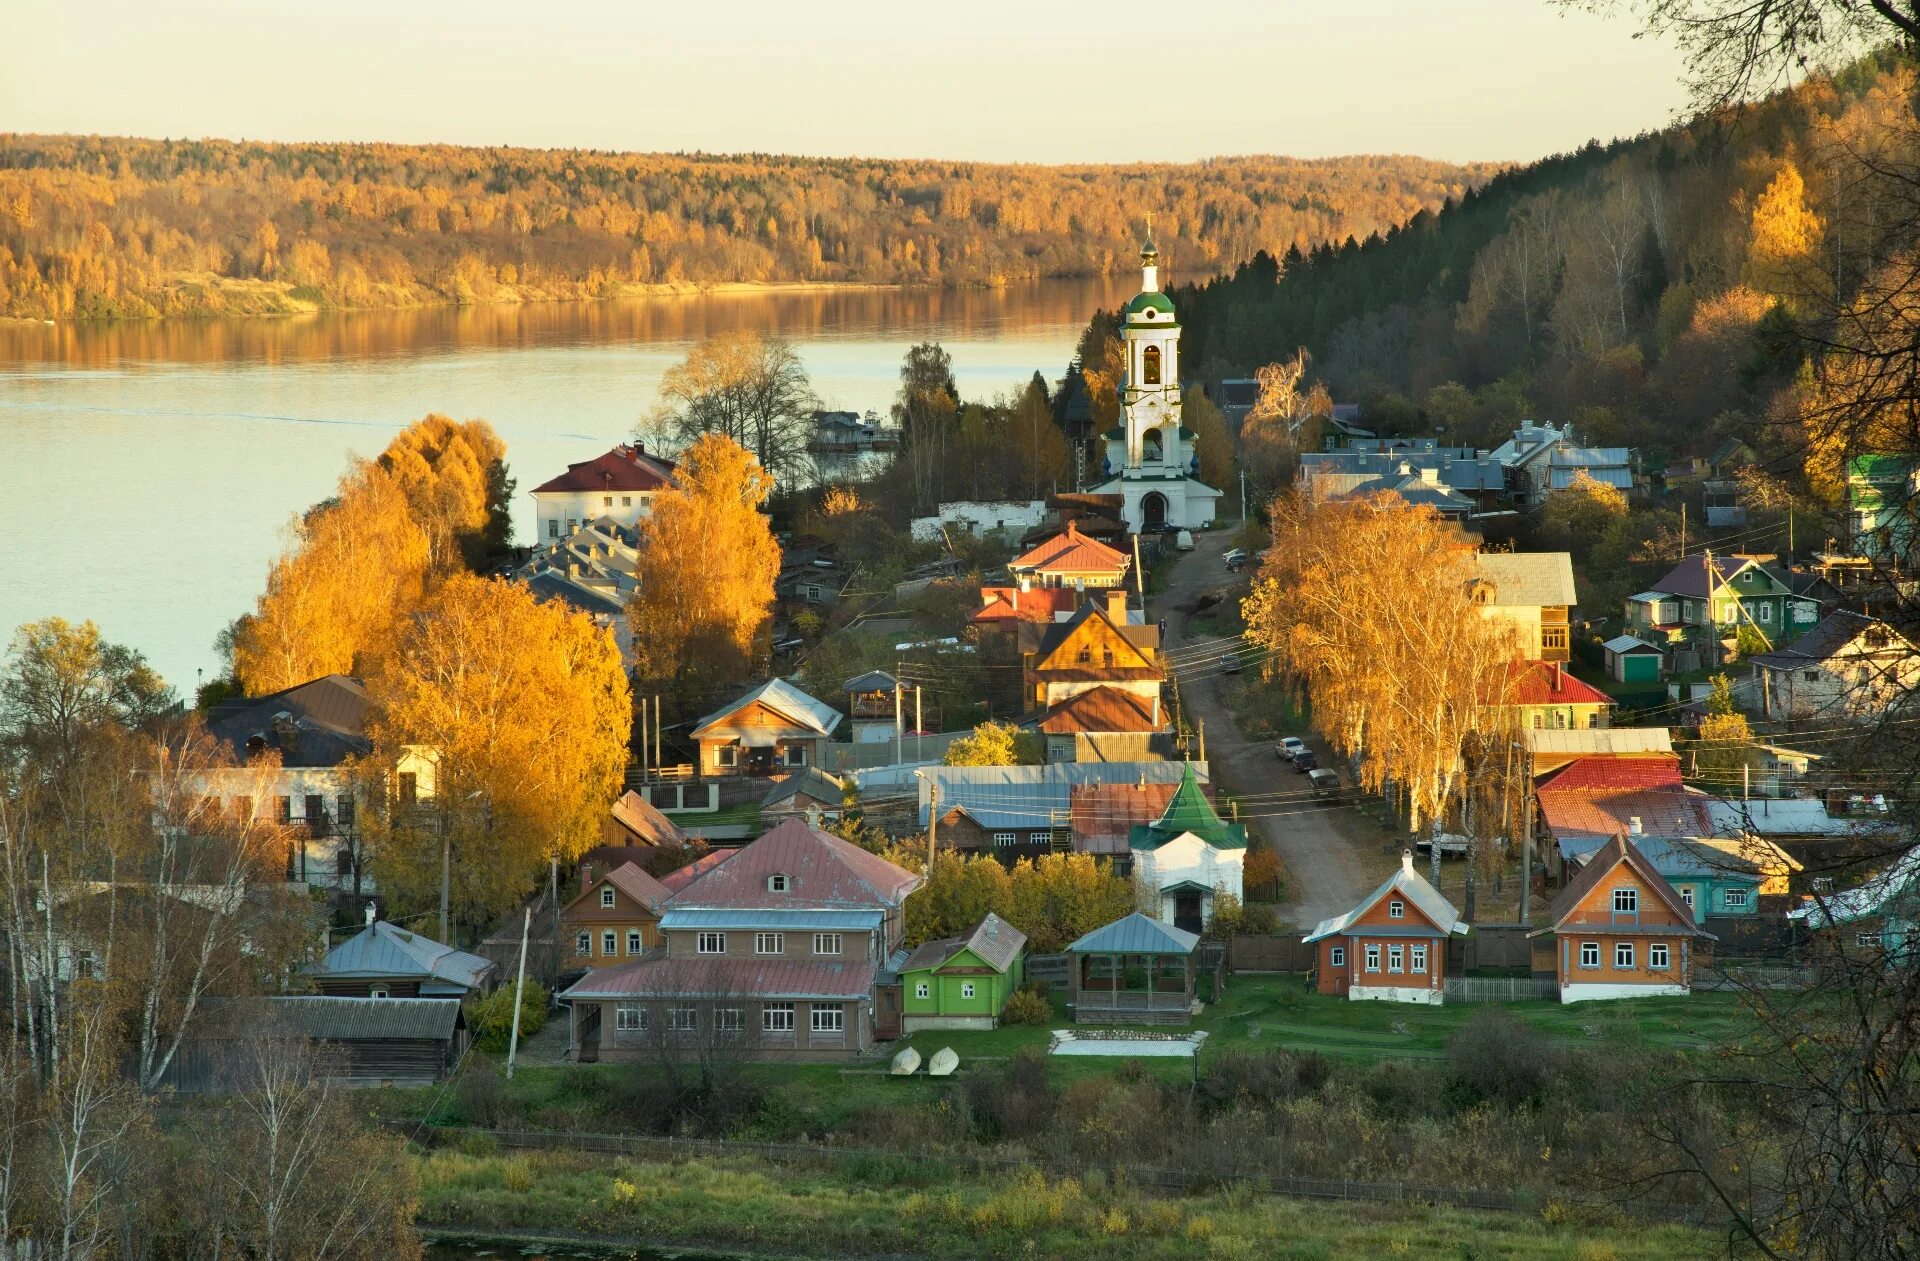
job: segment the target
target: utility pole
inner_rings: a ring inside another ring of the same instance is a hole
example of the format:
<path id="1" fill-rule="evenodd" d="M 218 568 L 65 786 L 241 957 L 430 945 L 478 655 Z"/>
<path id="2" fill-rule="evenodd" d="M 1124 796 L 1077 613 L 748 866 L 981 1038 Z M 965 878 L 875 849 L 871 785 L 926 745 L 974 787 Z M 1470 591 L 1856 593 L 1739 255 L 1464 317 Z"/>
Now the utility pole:
<path id="1" fill-rule="evenodd" d="M 938 783 L 930 783 L 929 845 L 926 878 L 930 880 L 932 876 L 937 849 L 937 829 L 939 798 Z"/>
<path id="2" fill-rule="evenodd" d="M 1794 523 L 1793 506 L 1790 501 L 1788 511 L 1787 550 L 1787 563 L 1790 568 L 1794 551 Z"/>
<path id="3" fill-rule="evenodd" d="M 1143 618 L 1145 614 L 1144 576 L 1142 566 L 1138 534 L 1131 535 L 1134 560 L 1134 569 L 1136 580 L 1136 590 L 1141 602 Z"/>
<path id="4" fill-rule="evenodd" d="M 646 714 L 647 710 L 646 698 L 642 696 L 639 700 L 640 720 L 640 740 L 641 764 L 643 775 L 643 785 L 648 781 L 648 770 L 651 764 L 649 753 L 649 732 Z"/>
<path id="5" fill-rule="evenodd" d="M 1244 467 L 1239 470 L 1241 519 L 1243 526 L 1247 520 L 1246 475 Z"/>
<path id="6" fill-rule="evenodd" d="M 444 805 L 441 811 L 442 851 L 439 910 L 440 944 L 451 945 L 449 922 L 450 880 L 450 823 Z"/>
<path id="7" fill-rule="evenodd" d="M 561 930 L 560 907 L 558 900 L 558 853 L 550 854 L 550 874 L 551 932 L 552 940 L 550 952 L 549 983 L 550 990 L 557 988 L 560 953 Z"/>
<path id="8" fill-rule="evenodd" d="M 657 763 L 662 760 L 661 698 L 657 693 L 654 697 L 654 750 Z"/>
<path id="9" fill-rule="evenodd" d="M 896 741 L 896 765 L 903 763 L 903 740 L 902 683 L 900 677 L 900 663 L 896 659 L 896 676 L 894 682 Z"/>
<path id="10" fill-rule="evenodd" d="M 924 727 L 922 703 L 923 685 L 916 682 L 915 689 L 916 758 L 917 762 L 922 760 Z"/>
<path id="11" fill-rule="evenodd" d="M 1687 555 L 1687 504 L 1683 501 L 1680 507 L 1680 536 L 1681 560 Z"/>
<path id="12" fill-rule="evenodd" d="M 509 1049 L 505 1074 L 509 1080 L 513 1078 L 521 1020 L 521 1008 L 524 992 L 525 966 L 531 915 L 531 906 L 527 906 L 523 918 L 523 931 L 520 946 Z"/>
<path id="13" fill-rule="evenodd" d="M 1199 761 L 1206 762 L 1205 720 L 1203 716 L 1197 720 L 1199 752 Z"/>

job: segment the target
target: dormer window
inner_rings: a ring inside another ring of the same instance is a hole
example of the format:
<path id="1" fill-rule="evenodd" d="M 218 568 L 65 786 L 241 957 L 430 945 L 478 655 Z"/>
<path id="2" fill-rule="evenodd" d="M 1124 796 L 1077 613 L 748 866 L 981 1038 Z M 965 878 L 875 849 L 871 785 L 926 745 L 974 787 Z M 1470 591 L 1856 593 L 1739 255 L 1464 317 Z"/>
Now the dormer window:
<path id="1" fill-rule="evenodd" d="M 789 891 L 789 877 L 784 874 L 775 874 L 767 877 L 767 888 L 769 892 L 782 893 Z"/>
<path id="2" fill-rule="evenodd" d="M 1403 901 L 1397 899 L 1390 901 L 1388 909 L 1389 918 L 1394 919 L 1400 919 L 1404 918 L 1405 910 L 1405 905 Z"/>
<path id="3" fill-rule="evenodd" d="M 600 895 L 600 907 L 611 910 L 615 905 L 615 891 L 611 886 L 601 888 Z"/>

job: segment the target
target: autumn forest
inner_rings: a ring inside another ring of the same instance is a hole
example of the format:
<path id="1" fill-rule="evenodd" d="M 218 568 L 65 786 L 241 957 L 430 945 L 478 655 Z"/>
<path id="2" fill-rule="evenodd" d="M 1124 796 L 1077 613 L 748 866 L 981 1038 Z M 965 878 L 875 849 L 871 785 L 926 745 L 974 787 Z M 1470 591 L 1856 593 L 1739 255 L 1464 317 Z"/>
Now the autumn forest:
<path id="1" fill-rule="evenodd" d="M 0 316 L 67 319 L 232 314 L 592 297 L 734 283 L 997 284 L 1044 277 L 1100 275 L 1133 267 L 1143 214 L 1154 210 L 1161 243 L 1188 276 L 1221 273 L 1256 254 L 1366 238 L 1461 196 L 1498 168 L 1395 156 L 1336 158 L 1230 157 L 1183 165 L 1035 166 L 933 161 L 506 149 L 380 144 L 283 144 L 0 134 Z"/>

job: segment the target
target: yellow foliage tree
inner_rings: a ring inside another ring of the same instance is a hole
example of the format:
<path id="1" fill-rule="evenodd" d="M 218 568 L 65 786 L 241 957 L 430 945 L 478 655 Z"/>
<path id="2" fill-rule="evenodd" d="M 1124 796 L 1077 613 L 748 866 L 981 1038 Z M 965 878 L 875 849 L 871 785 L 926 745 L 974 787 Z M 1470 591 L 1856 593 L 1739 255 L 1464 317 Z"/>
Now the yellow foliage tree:
<path id="1" fill-rule="evenodd" d="M 1627 515 L 1629 508 L 1625 493 L 1616 487 L 1598 481 L 1580 469 L 1566 487 L 1551 493 L 1541 511 L 1541 537 L 1551 545 L 1567 549 L 1584 559 L 1609 525 Z"/>
<path id="2" fill-rule="evenodd" d="M 1208 397 L 1196 389 L 1182 393 L 1182 424 L 1193 432 L 1195 449 L 1199 465 L 1198 476 L 1202 483 L 1217 488 L 1225 488 L 1233 478 L 1233 441 L 1221 411 Z"/>
<path id="3" fill-rule="evenodd" d="M 396 436 L 377 461 L 404 491 L 415 519 L 427 534 L 433 568 L 438 574 L 451 572 L 463 563 L 472 566 L 505 545 L 510 536 L 509 498 L 512 485 L 505 472 L 505 445 L 485 420 L 457 422 L 443 415 L 430 414 Z"/>
<path id="4" fill-rule="evenodd" d="M 1778 298 L 1801 301 L 1819 291 L 1825 271 L 1817 260 L 1825 232 L 1821 218 L 1805 203 L 1805 182 L 1794 163 L 1786 162 L 1756 202 L 1752 215 L 1746 279 L 1752 287 Z"/>
<path id="5" fill-rule="evenodd" d="M 638 585 L 628 607 L 639 674 L 650 679 L 675 678 L 690 690 L 736 679 L 750 671 L 757 639 L 769 622 L 781 552 L 760 509 L 772 490 L 773 480 L 744 448 L 724 435 L 706 434 L 682 455 L 673 488 L 658 495 L 650 515 L 641 522 L 635 573 Z"/>
<path id="6" fill-rule="evenodd" d="M 401 764 L 430 765 L 430 801 L 411 807 L 396 801 L 372 823 L 373 868 L 387 898 L 406 910 L 422 911 L 437 904 L 442 842 L 452 846 L 454 919 L 473 928 L 484 925 L 523 896 L 544 860 L 553 855 L 566 863 L 596 841 L 601 817 L 619 791 L 630 737 L 631 695 L 618 650 L 609 632 L 558 604 L 540 604 L 524 587 L 461 573 L 448 580 L 397 629 L 393 646 L 368 675 L 373 744 L 365 773 L 382 781 Z"/>

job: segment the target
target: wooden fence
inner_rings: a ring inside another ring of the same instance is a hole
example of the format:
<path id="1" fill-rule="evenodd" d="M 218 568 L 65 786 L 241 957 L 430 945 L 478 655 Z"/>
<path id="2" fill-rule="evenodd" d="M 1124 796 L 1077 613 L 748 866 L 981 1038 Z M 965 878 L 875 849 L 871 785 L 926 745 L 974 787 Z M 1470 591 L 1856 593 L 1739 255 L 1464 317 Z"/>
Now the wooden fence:
<path id="1" fill-rule="evenodd" d="M 1555 978 L 1517 977 L 1512 978 L 1448 976 L 1445 980 L 1445 999 L 1450 1002 L 1507 1002 L 1534 999 L 1553 999 L 1559 994 Z"/>
<path id="2" fill-rule="evenodd" d="M 1316 964 L 1317 946 L 1302 943 L 1299 934 L 1289 933 L 1282 935 L 1261 936 L 1237 935 L 1232 939 L 1229 954 L 1232 971 L 1236 973 L 1298 973 L 1310 971 Z"/>

